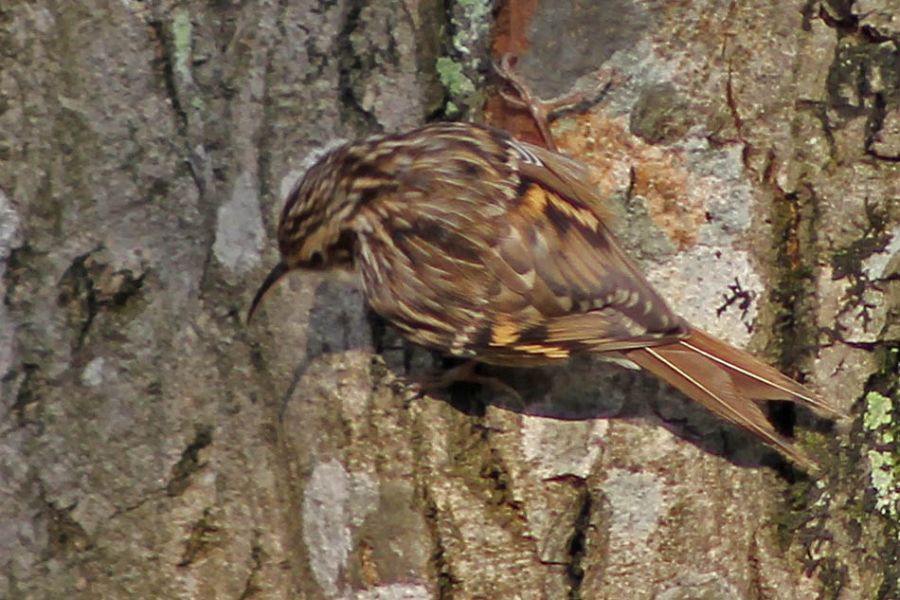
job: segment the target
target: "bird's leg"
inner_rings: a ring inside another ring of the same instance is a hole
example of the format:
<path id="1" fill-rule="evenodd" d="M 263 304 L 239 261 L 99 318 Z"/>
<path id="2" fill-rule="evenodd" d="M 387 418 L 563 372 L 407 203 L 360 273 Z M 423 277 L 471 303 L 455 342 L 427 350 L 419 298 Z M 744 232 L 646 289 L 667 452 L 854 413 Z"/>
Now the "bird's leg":
<path id="1" fill-rule="evenodd" d="M 557 148 L 549 125 L 564 112 L 580 107 L 586 109 L 601 101 L 612 86 L 621 82 L 622 78 L 613 72 L 602 72 L 602 79 L 595 93 L 589 96 L 581 92 L 574 93 L 557 99 L 547 101 L 537 98 L 514 68 L 516 58 L 511 54 L 506 54 L 494 66 L 496 73 L 512 91 L 500 90 L 500 95 L 510 106 L 529 112 L 540 134 L 546 148 L 557 152 Z"/>
<path id="2" fill-rule="evenodd" d="M 421 394 L 444 389 L 455 383 L 473 383 L 490 389 L 496 393 L 509 395 L 520 401 L 522 396 L 514 388 L 495 377 L 479 375 L 475 370 L 479 362 L 470 360 L 463 363 L 431 375 L 417 378 L 413 385 L 417 390 Z"/>
<path id="3" fill-rule="evenodd" d="M 553 111 L 573 107 L 584 100 L 583 94 L 578 93 L 552 101 L 544 101 L 535 96 L 519 74 L 514 71 L 515 58 L 510 54 L 505 54 L 495 66 L 496 72 L 508 87 L 512 89 L 513 93 L 503 89 L 499 92 L 504 101 L 514 108 L 528 111 L 534 122 L 540 134 L 546 148 L 557 152 L 557 148 L 550 127 Z"/>

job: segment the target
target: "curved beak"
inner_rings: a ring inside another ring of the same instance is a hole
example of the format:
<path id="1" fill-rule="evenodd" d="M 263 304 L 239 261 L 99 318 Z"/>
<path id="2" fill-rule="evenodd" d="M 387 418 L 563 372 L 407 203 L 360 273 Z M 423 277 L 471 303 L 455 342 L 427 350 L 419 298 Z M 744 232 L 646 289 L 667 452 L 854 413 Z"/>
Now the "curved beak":
<path id="1" fill-rule="evenodd" d="M 261 285 L 255 295 L 247 314 L 246 321 L 248 325 L 254 313 L 266 294 L 272 286 L 280 280 L 290 269 L 284 262 L 279 262 L 270 272 Z"/>

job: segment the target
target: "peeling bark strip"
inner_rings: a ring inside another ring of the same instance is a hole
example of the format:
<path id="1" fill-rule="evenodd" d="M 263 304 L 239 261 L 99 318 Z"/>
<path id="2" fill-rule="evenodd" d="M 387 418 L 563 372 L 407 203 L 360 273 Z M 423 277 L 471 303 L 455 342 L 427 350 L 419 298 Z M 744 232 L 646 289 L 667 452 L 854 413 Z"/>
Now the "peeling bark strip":
<path id="1" fill-rule="evenodd" d="M 267 599 L 384 598 L 898 598 L 895 444 L 898 364 L 900 199 L 896 9 L 885 1 L 683 3 L 672 10 L 626 0 L 545 2 L 285 0 L 277 2 L 1 2 L 0 30 L 0 598 L 220 598 Z M 799 414 L 805 446 L 834 460 L 835 477 L 789 482 L 765 467 L 759 447 L 630 372 L 592 363 L 504 376 L 530 393 L 535 416 L 484 403 L 469 390 L 455 390 L 450 402 L 404 397 L 397 375 L 426 370 L 433 359 L 384 332 L 377 357 L 362 299 L 338 285 L 295 280 L 280 289 L 253 331 L 239 323 L 264 263 L 274 257 L 274 227 L 285 192 L 312 152 L 336 139 L 410 127 L 447 112 L 445 100 L 478 102 L 493 28 L 496 49 L 517 52 L 526 78 L 543 97 L 592 87 L 594 72 L 610 66 L 628 77 L 596 111 L 555 123 L 564 149 L 592 165 L 591 182 L 610 198 L 623 239 L 681 312 L 734 343 L 761 349 L 861 415 L 848 436 L 819 432 Z M 735 279 L 757 298 L 745 319 L 735 308 L 714 314 Z M 322 502 L 340 483 L 344 505 Z M 313 522 L 336 534 L 317 543 Z"/>

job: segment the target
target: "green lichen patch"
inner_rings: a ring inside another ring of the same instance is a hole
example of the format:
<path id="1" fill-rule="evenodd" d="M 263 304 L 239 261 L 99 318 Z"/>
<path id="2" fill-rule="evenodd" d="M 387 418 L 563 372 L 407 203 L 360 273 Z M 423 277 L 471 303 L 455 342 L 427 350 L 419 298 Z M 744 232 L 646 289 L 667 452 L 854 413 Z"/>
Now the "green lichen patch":
<path id="1" fill-rule="evenodd" d="M 870 392 L 866 398 L 866 412 L 864 416 L 864 427 L 870 431 L 874 431 L 891 424 L 892 419 L 892 406 L 890 398 L 876 392 Z"/>
<path id="2" fill-rule="evenodd" d="M 449 9 L 449 27 L 450 33 L 445 55 L 437 59 L 436 67 L 440 80 L 447 92 L 447 101 L 445 105 L 445 115 L 453 118 L 463 116 L 472 111 L 477 111 L 483 103 L 483 95 L 480 91 L 484 83 L 484 68 L 489 60 L 490 29 L 492 22 L 493 3 L 489 0 L 459 0 L 451 3 Z"/>
<path id="3" fill-rule="evenodd" d="M 193 32 L 189 13 L 185 11 L 177 11 L 174 15 L 172 26 L 172 39 L 175 58 L 175 71 L 184 81 L 190 81 L 192 77 L 190 67 L 191 63 L 192 43 Z"/>
<path id="4" fill-rule="evenodd" d="M 454 49 L 462 54 L 470 54 L 473 47 L 480 45 L 488 38 L 491 24 L 491 14 L 493 3 L 489 0 L 457 0 L 452 21 L 455 31 L 452 42 Z"/>
<path id="5" fill-rule="evenodd" d="M 872 447 L 865 453 L 871 468 L 870 481 L 875 494 L 875 508 L 881 514 L 887 517 L 896 524 L 900 524 L 900 450 L 895 442 L 900 436 L 900 420 L 895 419 L 892 398 L 873 391 L 868 393 L 865 399 L 866 408 L 863 419 L 863 427 L 871 433 Z"/>
<path id="6" fill-rule="evenodd" d="M 441 82 L 445 87 L 451 96 L 469 95 L 475 92 L 475 85 L 465 74 L 461 64 L 448 57 L 439 57 L 436 62 L 436 68 Z"/>

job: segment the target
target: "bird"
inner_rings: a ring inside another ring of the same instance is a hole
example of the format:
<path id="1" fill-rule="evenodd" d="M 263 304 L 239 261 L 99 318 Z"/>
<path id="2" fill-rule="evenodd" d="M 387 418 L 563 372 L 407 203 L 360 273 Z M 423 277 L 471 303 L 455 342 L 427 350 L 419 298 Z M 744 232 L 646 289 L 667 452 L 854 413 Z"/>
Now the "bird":
<path id="1" fill-rule="evenodd" d="M 590 183 L 584 165 L 566 155 L 518 139 L 501 130 L 473 123 L 446 122 L 430 124 L 400 133 L 378 135 L 335 148 L 319 159 L 288 193 L 277 230 L 280 259 L 259 288 L 248 310 L 248 323 L 269 289 L 292 270 L 343 272 L 357 281 L 369 306 L 411 342 L 448 355 L 491 365 L 523 367 L 562 363 L 575 354 L 589 354 L 637 364 L 725 420 L 748 431 L 807 470 L 814 471 L 818 465 L 773 426 L 763 409 L 765 401 L 779 399 L 802 405 L 829 419 L 844 416 L 818 394 L 758 359 L 710 335 L 677 315 L 615 241 L 607 202 Z"/>

